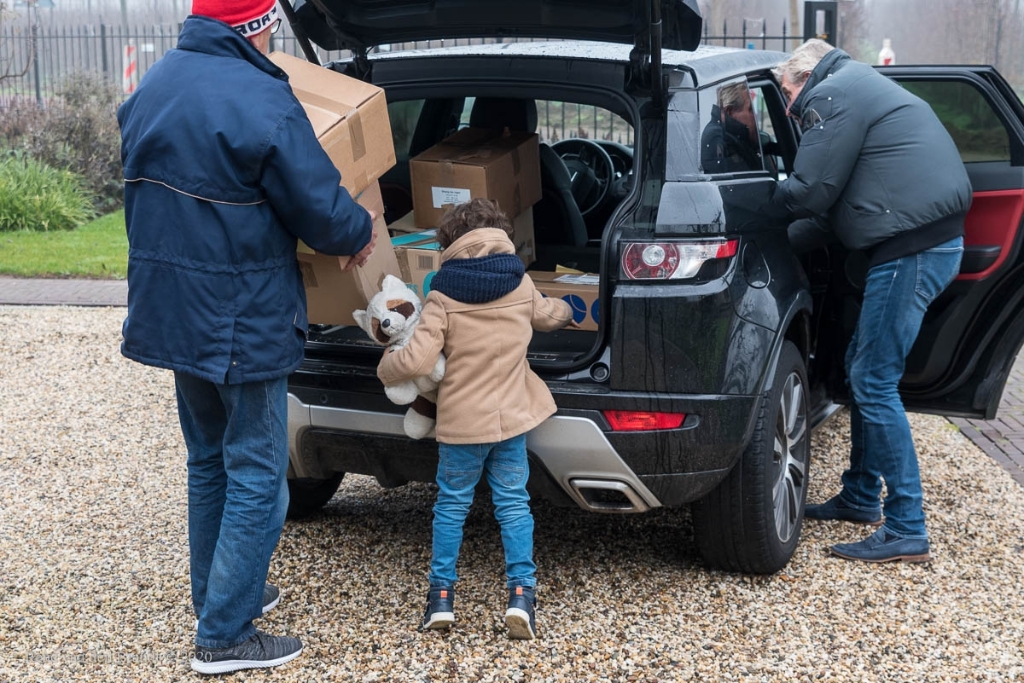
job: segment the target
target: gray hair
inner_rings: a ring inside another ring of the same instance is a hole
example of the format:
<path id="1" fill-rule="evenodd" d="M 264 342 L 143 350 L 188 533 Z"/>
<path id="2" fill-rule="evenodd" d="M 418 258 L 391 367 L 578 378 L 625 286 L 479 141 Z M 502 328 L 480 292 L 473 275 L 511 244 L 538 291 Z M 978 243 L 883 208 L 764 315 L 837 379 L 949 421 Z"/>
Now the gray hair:
<path id="1" fill-rule="evenodd" d="M 744 110 L 747 105 L 751 103 L 750 92 L 746 80 L 740 82 L 720 87 L 717 93 L 718 105 L 722 109 Z"/>
<path id="2" fill-rule="evenodd" d="M 772 70 L 777 79 L 781 81 L 784 75 L 794 85 L 801 85 L 810 73 L 828 53 L 835 49 L 831 44 L 816 38 L 807 41 L 795 49 L 790 57 Z"/>

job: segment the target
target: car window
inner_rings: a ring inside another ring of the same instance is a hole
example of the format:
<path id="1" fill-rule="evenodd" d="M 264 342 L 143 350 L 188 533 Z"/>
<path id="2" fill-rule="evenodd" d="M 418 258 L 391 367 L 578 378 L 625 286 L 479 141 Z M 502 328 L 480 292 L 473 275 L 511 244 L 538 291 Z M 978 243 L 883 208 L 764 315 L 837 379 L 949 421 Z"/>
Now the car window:
<path id="1" fill-rule="evenodd" d="M 750 89 L 745 78 L 702 90 L 699 102 L 701 116 L 701 167 L 704 173 L 715 174 L 764 171 L 775 169 L 771 163 L 766 164 L 762 152 L 762 136 L 758 123 L 757 92 Z"/>
<path id="2" fill-rule="evenodd" d="M 1010 161 L 1010 137 L 1003 124 L 981 92 L 971 83 L 964 81 L 900 81 L 903 87 L 929 103 L 957 145 L 963 162 L 977 162 Z"/>
<path id="3" fill-rule="evenodd" d="M 538 124 L 537 129 L 541 142 L 549 144 L 569 138 L 582 138 L 613 141 L 631 147 L 633 143 L 633 128 L 625 119 L 606 109 L 594 105 L 545 100 L 536 100 Z M 468 127 L 475 98 L 468 97 L 460 121 L 460 127 Z"/>
<path id="4" fill-rule="evenodd" d="M 391 125 L 396 156 L 398 161 L 408 161 L 410 157 L 410 149 L 419 118 L 424 105 L 424 99 L 388 103 L 388 113 Z"/>
<path id="5" fill-rule="evenodd" d="M 750 87 L 755 117 L 755 121 L 759 131 L 759 136 L 765 167 L 770 172 L 777 178 L 784 177 L 785 169 L 782 146 L 779 142 L 777 131 L 785 129 L 786 116 L 776 85 L 754 85 Z"/>

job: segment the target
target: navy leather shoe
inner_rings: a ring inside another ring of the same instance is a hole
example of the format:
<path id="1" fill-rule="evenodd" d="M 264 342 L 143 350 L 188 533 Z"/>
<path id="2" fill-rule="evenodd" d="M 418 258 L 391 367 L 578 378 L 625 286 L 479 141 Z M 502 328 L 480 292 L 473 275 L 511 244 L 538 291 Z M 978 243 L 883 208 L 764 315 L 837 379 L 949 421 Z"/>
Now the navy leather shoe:
<path id="1" fill-rule="evenodd" d="M 531 587 L 517 586 L 509 590 L 509 597 L 505 620 L 509 630 L 509 638 L 519 640 L 533 640 L 536 636 L 536 629 L 535 612 L 536 604 L 535 589 Z"/>
<path id="2" fill-rule="evenodd" d="M 865 511 L 850 507 L 842 500 L 840 496 L 836 495 L 824 503 L 815 505 L 806 505 L 804 515 L 805 519 L 825 520 L 836 520 L 875 526 L 880 526 L 882 522 L 881 510 Z"/>
<path id="3" fill-rule="evenodd" d="M 879 529 L 870 536 L 859 542 L 847 544 L 838 544 L 831 547 L 832 554 L 845 559 L 879 563 L 898 561 L 913 563 L 926 562 L 930 560 L 928 539 L 907 539 L 887 533 L 884 529 Z"/>
<path id="4" fill-rule="evenodd" d="M 455 621 L 453 605 L 454 607 L 455 592 L 453 587 L 431 587 L 428 592 L 427 606 L 419 630 L 440 630 L 450 628 Z"/>

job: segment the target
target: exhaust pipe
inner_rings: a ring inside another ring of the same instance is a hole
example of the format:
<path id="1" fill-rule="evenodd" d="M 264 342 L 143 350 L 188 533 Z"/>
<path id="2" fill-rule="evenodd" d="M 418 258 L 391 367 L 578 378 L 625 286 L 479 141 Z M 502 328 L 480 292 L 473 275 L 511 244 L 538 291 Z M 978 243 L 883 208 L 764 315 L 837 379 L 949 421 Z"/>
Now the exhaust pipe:
<path id="1" fill-rule="evenodd" d="M 599 479 L 571 479 L 570 483 L 577 501 L 584 509 L 595 512 L 618 513 L 639 513 L 648 511 L 650 507 L 636 491 L 627 483 L 622 481 Z"/>

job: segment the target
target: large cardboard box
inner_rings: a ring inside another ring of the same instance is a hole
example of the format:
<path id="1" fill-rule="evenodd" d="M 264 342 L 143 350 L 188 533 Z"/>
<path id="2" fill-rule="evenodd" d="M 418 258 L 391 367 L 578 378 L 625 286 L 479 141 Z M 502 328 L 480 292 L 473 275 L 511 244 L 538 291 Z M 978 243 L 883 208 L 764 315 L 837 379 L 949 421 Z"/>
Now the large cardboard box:
<path id="1" fill-rule="evenodd" d="M 381 290 L 381 284 L 386 274 L 402 277 L 402 272 L 390 240 L 384 218 L 384 207 L 378 183 L 375 181 L 356 198 L 359 205 L 378 214 L 373 226 L 376 237 L 374 250 L 366 264 L 346 272 L 341 271 L 352 257 L 346 256 L 334 256 L 318 253 L 300 241 L 297 250 L 297 256 L 302 274 L 307 297 L 308 318 L 310 323 L 345 325 L 355 324 L 351 311 L 364 308 L 372 296 Z"/>
<path id="2" fill-rule="evenodd" d="M 581 330 L 597 330 L 599 323 L 599 276 L 591 274 L 572 274 L 538 271 L 531 271 L 527 273 L 532 279 L 537 290 L 546 296 L 561 298 L 569 303 L 573 311 L 573 319 Z"/>
<path id="3" fill-rule="evenodd" d="M 411 185 L 416 226 L 424 228 L 436 227 L 447 208 L 477 198 L 492 198 L 508 216 L 518 216 L 541 199 L 541 191 L 538 136 L 532 133 L 467 128 L 456 133 L 410 160 Z"/>
<path id="4" fill-rule="evenodd" d="M 396 163 L 392 135 L 384 91 L 380 88 L 284 53 L 274 52 L 269 55 L 270 59 L 288 74 L 292 90 L 302 105 L 321 144 L 342 176 L 342 184 L 355 197 Z"/>

